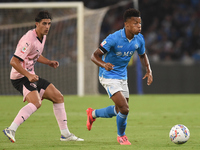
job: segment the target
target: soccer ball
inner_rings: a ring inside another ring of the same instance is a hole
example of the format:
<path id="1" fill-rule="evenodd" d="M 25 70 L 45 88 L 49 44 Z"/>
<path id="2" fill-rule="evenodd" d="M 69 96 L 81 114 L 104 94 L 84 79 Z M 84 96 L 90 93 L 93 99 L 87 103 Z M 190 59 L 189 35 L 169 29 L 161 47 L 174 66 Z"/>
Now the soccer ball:
<path id="1" fill-rule="evenodd" d="M 190 134 L 189 129 L 185 126 L 181 124 L 179 124 L 174 126 L 173 126 L 170 131 L 169 134 L 169 136 L 172 142 L 174 142 L 176 144 L 182 144 L 187 142 L 190 136 Z"/>

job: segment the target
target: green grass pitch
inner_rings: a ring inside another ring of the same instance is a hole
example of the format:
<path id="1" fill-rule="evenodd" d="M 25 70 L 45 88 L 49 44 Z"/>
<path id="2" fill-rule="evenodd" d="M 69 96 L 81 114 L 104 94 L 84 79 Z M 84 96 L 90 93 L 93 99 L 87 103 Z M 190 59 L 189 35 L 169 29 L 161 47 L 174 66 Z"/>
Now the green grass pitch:
<path id="1" fill-rule="evenodd" d="M 125 150 L 200 150 L 200 94 L 187 94 L 179 95 L 175 94 L 169 95 L 163 95 L 130 95 L 129 109 L 130 108 L 126 133 L 132 145 L 128 145 L 122 146 L 118 144 L 116 139 L 117 137 L 116 122 L 115 117 L 110 119 L 103 118 L 99 118 L 94 122 L 92 130 L 88 131 L 86 127 L 86 108 L 91 107 L 97 109 L 105 107 L 114 103 L 109 99 L 107 95 L 91 96 L 78 97 L 76 96 L 65 96 L 65 104 L 67 115 L 69 130 L 77 136 L 85 139 L 85 142 L 63 142 L 59 141 L 60 137 L 60 133 L 53 111 L 52 104 L 50 101 L 44 100 L 40 109 L 38 110 L 19 127 L 16 133 L 16 143 L 11 143 L 3 133 L 2 130 L 9 126 L 18 112 L 26 103 L 22 103 L 22 96 L 0 96 L 0 126 L 1 130 L 0 137 L 0 150 L 78 150 L 118 150 L 116 149 Z M 190 138 L 187 143 L 181 145 L 177 145 L 171 142 L 169 138 L 169 130 L 176 124 L 184 124 L 190 129 Z"/>

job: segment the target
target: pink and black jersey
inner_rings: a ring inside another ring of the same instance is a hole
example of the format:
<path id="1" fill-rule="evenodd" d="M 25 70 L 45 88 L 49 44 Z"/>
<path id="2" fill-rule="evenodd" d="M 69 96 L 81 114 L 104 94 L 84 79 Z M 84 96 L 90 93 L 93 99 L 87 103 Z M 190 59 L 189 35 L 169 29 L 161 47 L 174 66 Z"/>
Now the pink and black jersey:
<path id="1" fill-rule="evenodd" d="M 21 63 L 22 67 L 32 74 L 35 74 L 34 69 L 34 65 L 37 61 L 37 60 L 42 53 L 43 51 L 44 46 L 46 39 L 46 35 L 43 36 L 43 41 L 40 41 L 38 37 L 37 36 L 35 29 L 31 29 L 33 30 L 30 30 L 24 35 L 22 37 L 19 41 L 15 52 L 14 55 L 14 57 L 16 57 L 21 60 Z M 18 72 L 12 67 L 10 75 L 10 79 L 18 79 L 24 77 L 24 75 L 23 75 Z"/>

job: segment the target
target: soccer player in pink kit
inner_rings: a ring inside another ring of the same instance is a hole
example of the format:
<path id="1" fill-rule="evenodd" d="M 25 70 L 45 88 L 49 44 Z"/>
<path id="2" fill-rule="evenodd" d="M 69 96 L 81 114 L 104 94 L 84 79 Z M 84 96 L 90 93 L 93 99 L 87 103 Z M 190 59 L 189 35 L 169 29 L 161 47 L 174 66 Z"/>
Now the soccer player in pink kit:
<path id="1" fill-rule="evenodd" d="M 51 67 L 56 68 L 60 65 L 57 61 L 49 60 L 42 55 L 43 50 L 46 39 L 46 35 L 48 34 L 51 24 L 52 17 L 50 13 L 46 11 L 42 11 L 38 13 L 35 19 L 36 28 L 28 31 L 19 41 L 15 52 L 13 57 L 11 58 L 10 63 L 12 66 L 10 77 L 11 81 L 13 85 L 23 96 L 23 102 L 27 101 L 29 103 L 23 107 L 18 113 L 14 120 L 9 127 L 3 130 L 4 134 L 8 137 L 11 142 L 15 143 L 15 133 L 20 124 L 21 124 L 31 116 L 35 111 L 41 107 L 42 103 L 42 99 L 46 99 L 53 102 L 53 110 L 59 126 L 61 132 L 61 136 L 60 141 L 83 141 L 85 140 L 77 137 L 69 131 L 67 124 L 67 118 L 64 104 L 64 100 L 63 96 L 59 90 L 51 83 L 35 74 L 34 69 L 34 63 L 39 62 L 50 66 Z"/>

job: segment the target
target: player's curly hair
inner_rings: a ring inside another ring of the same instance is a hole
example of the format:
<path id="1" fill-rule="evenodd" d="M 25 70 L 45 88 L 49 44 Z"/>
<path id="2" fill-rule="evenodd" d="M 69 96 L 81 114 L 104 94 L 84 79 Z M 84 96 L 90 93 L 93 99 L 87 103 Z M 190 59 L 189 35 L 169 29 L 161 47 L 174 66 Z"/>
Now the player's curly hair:
<path id="1" fill-rule="evenodd" d="M 140 11 L 133 8 L 131 8 L 127 9 L 124 13 L 124 17 L 123 15 L 124 21 L 124 22 L 128 21 L 126 20 L 132 17 L 140 17 Z"/>
<path id="2" fill-rule="evenodd" d="M 51 19 L 52 21 L 52 18 L 51 14 L 47 11 L 40 11 L 37 15 L 35 19 L 35 22 L 39 22 L 43 19 Z"/>

